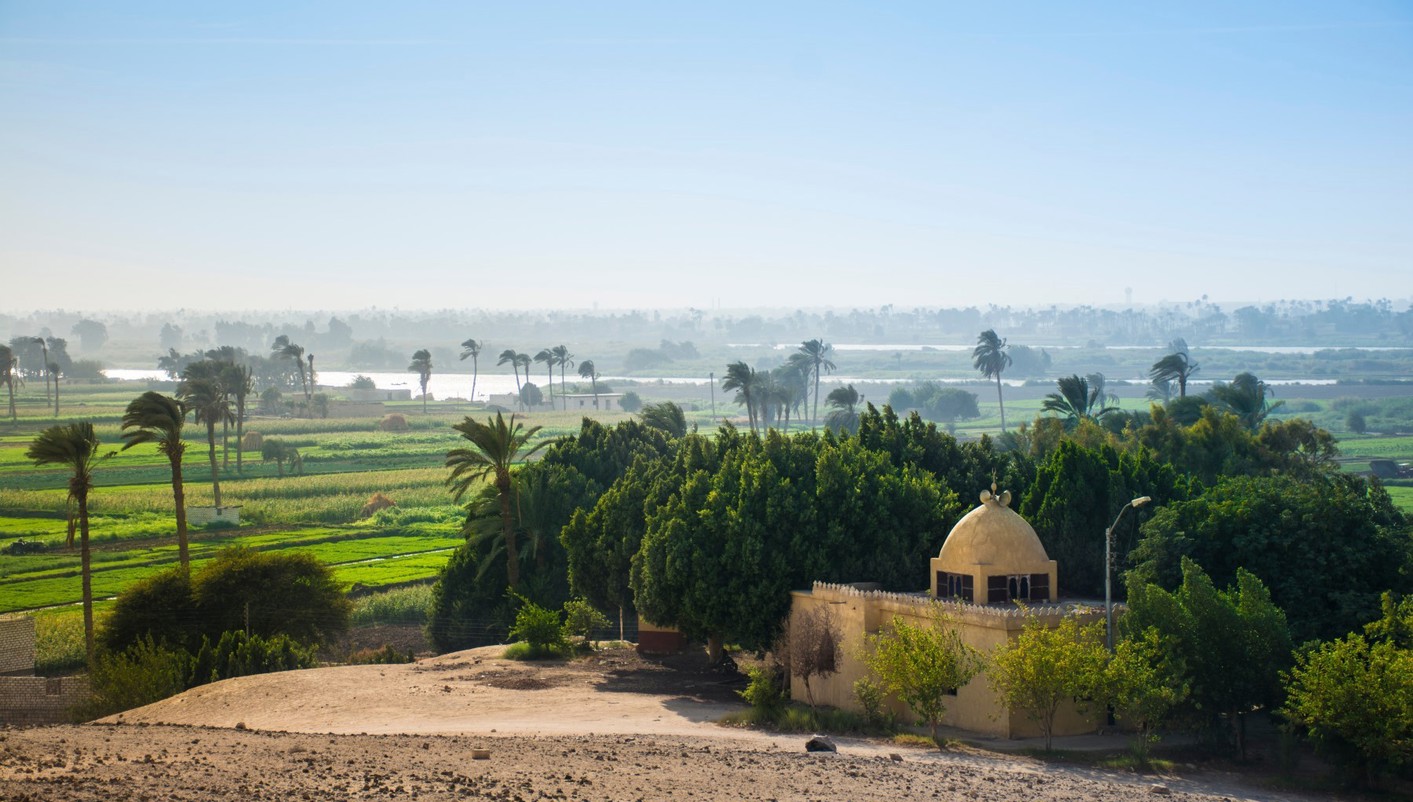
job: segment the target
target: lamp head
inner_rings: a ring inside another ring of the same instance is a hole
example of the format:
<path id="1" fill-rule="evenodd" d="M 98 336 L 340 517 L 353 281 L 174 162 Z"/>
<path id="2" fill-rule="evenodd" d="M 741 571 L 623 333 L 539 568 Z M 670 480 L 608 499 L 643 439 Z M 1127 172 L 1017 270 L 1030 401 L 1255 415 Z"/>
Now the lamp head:
<path id="1" fill-rule="evenodd" d="M 1133 499 L 1130 503 L 1131 506 L 1135 508 L 1145 505 L 1151 501 L 1151 496 L 1143 496 Z"/>

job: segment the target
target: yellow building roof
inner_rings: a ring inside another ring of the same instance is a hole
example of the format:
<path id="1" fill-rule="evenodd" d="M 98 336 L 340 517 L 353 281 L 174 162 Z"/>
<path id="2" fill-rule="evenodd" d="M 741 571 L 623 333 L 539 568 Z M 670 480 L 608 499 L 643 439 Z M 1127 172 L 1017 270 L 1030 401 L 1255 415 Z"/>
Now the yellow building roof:
<path id="1" fill-rule="evenodd" d="M 1039 573 L 1049 571 L 1049 558 L 1034 529 L 1020 516 L 1008 507 L 1010 496 L 1009 490 L 997 496 L 993 491 L 982 490 L 981 504 L 961 519 L 948 535 L 940 551 L 937 566 L 940 570 L 965 574 L 972 573 L 975 566 L 984 564 L 988 575 Z"/>

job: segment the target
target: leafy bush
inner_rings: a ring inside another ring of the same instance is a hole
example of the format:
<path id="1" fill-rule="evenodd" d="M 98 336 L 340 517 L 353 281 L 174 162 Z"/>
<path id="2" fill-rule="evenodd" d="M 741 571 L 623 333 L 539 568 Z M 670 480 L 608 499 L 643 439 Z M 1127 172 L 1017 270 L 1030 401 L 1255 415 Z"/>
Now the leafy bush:
<path id="1" fill-rule="evenodd" d="M 513 640 L 523 641 L 528 645 L 527 659 L 536 659 L 553 656 L 564 653 L 569 645 L 558 612 L 540 606 L 517 594 L 521 606 L 516 614 L 515 622 L 508 635 Z"/>
<path id="2" fill-rule="evenodd" d="M 783 677 L 780 671 L 772 667 L 749 666 L 745 669 L 749 679 L 747 687 L 737 693 L 754 709 L 768 715 L 773 719 L 775 715 L 786 706 L 788 699 Z"/>
<path id="3" fill-rule="evenodd" d="M 877 682 L 869 677 L 862 677 L 855 681 L 852 686 L 854 695 L 863 709 L 865 720 L 870 726 L 887 727 L 892 725 L 892 715 L 886 711 L 884 704 L 886 693 L 884 688 Z"/>
<path id="4" fill-rule="evenodd" d="M 91 719 L 149 704 L 182 692 L 188 687 L 193 663 L 192 656 L 184 650 L 164 648 L 148 637 L 143 637 L 123 652 L 102 652 L 89 672 L 91 699 L 77 708 L 76 712 L 81 718 Z"/>
<path id="5" fill-rule="evenodd" d="M 287 636 L 281 634 L 266 638 L 256 635 L 248 635 L 243 631 L 229 631 L 222 634 L 213 647 L 208 639 L 204 641 L 192 665 L 189 686 L 241 676 L 314 667 L 316 663 L 312 649 L 303 647 Z"/>
<path id="6" fill-rule="evenodd" d="M 639 395 L 633 391 L 627 391 L 620 397 L 619 402 L 620 407 L 625 411 L 632 413 L 639 411 L 642 407 L 643 403 Z"/>
<path id="7" fill-rule="evenodd" d="M 563 609 L 565 616 L 564 629 L 568 635 L 581 637 L 585 642 L 589 641 L 593 630 L 609 626 L 610 622 L 606 616 L 584 599 L 576 598 L 565 602 Z"/>
<path id="8" fill-rule="evenodd" d="M 376 624 L 424 624 L 428 621 L 433 600 L 432 586 L 424 584 L 396 589 L 359 598 L 354 603 L 350 619 L 352 625 L 361 626 Z"/>

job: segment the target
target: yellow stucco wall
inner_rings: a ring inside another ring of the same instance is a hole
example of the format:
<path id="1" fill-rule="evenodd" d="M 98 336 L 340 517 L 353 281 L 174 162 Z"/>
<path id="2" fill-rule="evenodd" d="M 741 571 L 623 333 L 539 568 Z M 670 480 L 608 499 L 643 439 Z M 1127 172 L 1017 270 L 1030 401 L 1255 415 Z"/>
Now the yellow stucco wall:
<path id="1" fill-rule="evenodd" d="M 812 590 L 792 592 L 791 620 L 815 607 L 829 608 L 842 636 L 840 670 L 830 677 L 812 680 L 811 687 L 816 703 L 857 712 L 862 711 L 853 693 L 853 682 L 869 674 L 864 663 L 867 636 L 875 634 L 896 615 L 915 625 L 929 624 L 932 607 L 939 605 L 966 644 L 987 654 L 1021 632 L 1028 614 L 1013 606 L 991 606 L 936 600 L 919 595 L 860 590 L 850 587 L 816 582 Z M 1006 710 L 997 699 L 983 672 L 949 699 L 944 725 L 1007 738 L 1040 736 L 1040 726 L 1023 713 Z M 1095 712 L 1084 714 L 1071 705 L 1062 709 L 1055 720 L 1054 735 L 1081 734 L 1096 731 L 1099 720 Z M 1030 606 L 1028 613 L 1055 621 L 1076 610 L 1070 605 Z M 808 701 L 803 681 L 791 677 L 791 697 L 798 701 Z M 913 715 L 900 701 L 890 700 L 891 709 L 907 722 Z M 1085 606 L 1079 614 L 1096 614 Z"/>

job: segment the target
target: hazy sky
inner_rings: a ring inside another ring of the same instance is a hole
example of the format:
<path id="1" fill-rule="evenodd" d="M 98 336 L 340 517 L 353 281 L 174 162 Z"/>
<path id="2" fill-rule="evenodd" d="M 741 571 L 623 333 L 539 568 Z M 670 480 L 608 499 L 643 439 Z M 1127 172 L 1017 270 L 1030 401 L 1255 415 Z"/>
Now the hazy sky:
<path id="1" fill-rule="evenodd" d="M 0 0 L 0 309 L 210 308 L 826 306 L 1121 303 L 1161 300 L 1413 296 L 1413 3 L 1393 2 L 976 3 L 358 2 L 109 3 Z"/>

